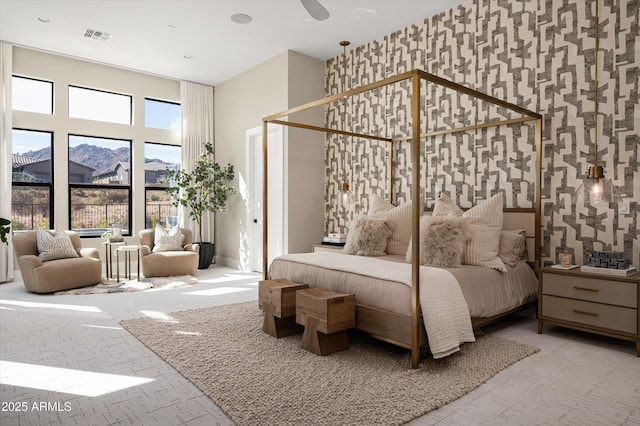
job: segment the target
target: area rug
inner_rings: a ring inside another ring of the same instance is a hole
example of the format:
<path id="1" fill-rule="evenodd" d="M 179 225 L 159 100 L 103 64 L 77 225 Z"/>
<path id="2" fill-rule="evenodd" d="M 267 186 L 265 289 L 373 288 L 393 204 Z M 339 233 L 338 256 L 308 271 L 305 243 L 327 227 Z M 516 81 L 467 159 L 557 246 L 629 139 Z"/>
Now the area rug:
<path id="1" fill-rule="evenodd" d="M 108 281 L 101 283 L 80 288 L 55 292 L 54 295 L 77 295 L 134 292 L 149 290 L 166 289 L 175 288 L 197 284 L 198 279 L 190 275 L 184 275 L 182 276 L 160 277 L 144 278 L 140 280 L 129 280 L 118 283 L 113 281 Z"/>
<path id="2" fill-rule="evenodd" d="M 301 334 L 278 339 L 262 332 L 262 314 L 256 301 L 244 303 L 170 313 L 168 321 L 146 318 L 121 321 L 122 326 L 176 369 L 205 393 L 238 425 L 273 425 L 402 424 L 444 405 L 468 393 L 508 366 L 540 350 L 534 347 L 487 335 L 478 337 L 477 342 L 463 345 L 461 352 L 443 359 L 435 360 L 425 353 L 418 369 L 410 369 L 410 355 L 408 351 L 357 333 L 351 335 L 349 349 L 322 358 L 300 348 Z"/>

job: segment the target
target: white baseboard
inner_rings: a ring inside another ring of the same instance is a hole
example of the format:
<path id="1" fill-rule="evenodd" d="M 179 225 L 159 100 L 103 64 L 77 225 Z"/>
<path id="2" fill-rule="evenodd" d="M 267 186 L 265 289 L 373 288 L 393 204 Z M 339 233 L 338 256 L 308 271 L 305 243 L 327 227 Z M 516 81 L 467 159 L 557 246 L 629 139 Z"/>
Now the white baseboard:
<path id="1" fill-rule="evenodd" d="M 221 256 L 215 256 L 214 261 L 217 264 L 227 267 L 240 270 L 240 264 L 239 260 Z"/>

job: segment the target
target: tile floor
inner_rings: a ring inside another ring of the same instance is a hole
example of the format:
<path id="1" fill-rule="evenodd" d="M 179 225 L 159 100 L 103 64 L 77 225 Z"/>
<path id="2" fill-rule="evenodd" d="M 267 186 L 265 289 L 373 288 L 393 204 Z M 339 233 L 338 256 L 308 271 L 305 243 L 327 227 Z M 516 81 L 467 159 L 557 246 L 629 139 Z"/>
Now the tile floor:
<path id="1" fill-rule="evenodd" d="M 119 320 L 144 316 L 161 316 L 174 311 L 257 299 L 258 276 L 214 265 L 207 271 L 198 271 L 199 284 L 187 288 L 123 294 L 53 296 L 27 293 L 19 280 L 0 286 L 0 425 L 228 425 L 232 423 L 216 405 L 197 388 L 119 326 Z M 540 352 L 506 369 L 468 395 L 413 421 L 411 425 L 579 425 L 640 424 L 640 362 L 632 343 L 546 326 L 543 334 L 538 336 L 532 310 L 486 328 L 484 332 L 541 347 Z"/>

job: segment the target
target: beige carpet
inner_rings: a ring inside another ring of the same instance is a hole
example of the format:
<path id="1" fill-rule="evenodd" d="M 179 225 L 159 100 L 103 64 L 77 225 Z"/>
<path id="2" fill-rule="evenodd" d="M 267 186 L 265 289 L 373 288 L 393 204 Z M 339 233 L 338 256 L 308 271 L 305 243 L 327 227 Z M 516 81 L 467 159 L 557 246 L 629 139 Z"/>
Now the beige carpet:
<path id="1" fill-rule="evenodd" d="M 159 277 L 145 278 L 138 280 L 132 280 L 122 281 L 118 283 L 112 280 L 101 283 L 80 288 L 55 292 L 54 295 L 75 295 L 98 294 L 128 292 L 135 292 L 149 290 L 176 288 L 191 285 L 197 284 L 198 280 L 194 277 L 190 275 L 184 275 L 182 276 Z"/>
<path id="2" fill-rule="evenodd" d="M 171 313 L 166 321 L 148 318 L 121 321 L 124 327 L 201 389 L 239 425 L 275 425 L 402 424 L 463 396 L 509 365 L 537 352 L 537 348 L 490 336 L 479 337 L 477 342 L 463 345 L 462 351 L 439 361 L 425 355 L 419 369 L 411 369 L 408 351 L 369 338 L 359 333 L 353 333 L 350 349 L 321 358 L 300 348 L 301 334 L 279 339 L 262 333 L 262 314 L 255 301 L 245 303 Z"/>

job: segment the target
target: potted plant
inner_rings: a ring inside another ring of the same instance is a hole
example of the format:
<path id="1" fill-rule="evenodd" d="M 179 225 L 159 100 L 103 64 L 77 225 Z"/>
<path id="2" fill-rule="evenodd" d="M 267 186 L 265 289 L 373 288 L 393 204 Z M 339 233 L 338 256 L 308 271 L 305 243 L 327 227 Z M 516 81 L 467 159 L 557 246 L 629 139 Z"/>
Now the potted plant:
<path id="1" fill-rule="evenodd" d="M 229 185 L 234 178 L 234 169 L 232 163 L 223 168 L 214 159 L 214 152 L 213 145 L 208 142 L 204 144 L 206 152 L 200 155 L 191 172 L 187 172 L 183 170 L 169 170 L 168 175 L 169 179 L 175 182 L 175 186 L 165 190 L 172 195 L 172 204 L 176 207 L 180 206 L 188 208 L 189 217 L 195 221 L 198 226 L 200 250 L 199 269 L 206 269 L 211 265 L 215 250 L 213 242 L 204 241 L 202 233 L 202 221 L 204 213 L 224 211 L 228 197 L 237 193 L 236 189 Z"/>
<path id="2" fill-rule="evenodd" d="M 10 232 L 10 228 L 11 222 L 10 220 L 4 218 L 0 218 L 0 239 L 3 243 L 8 244 L 7 236 Z"/>

